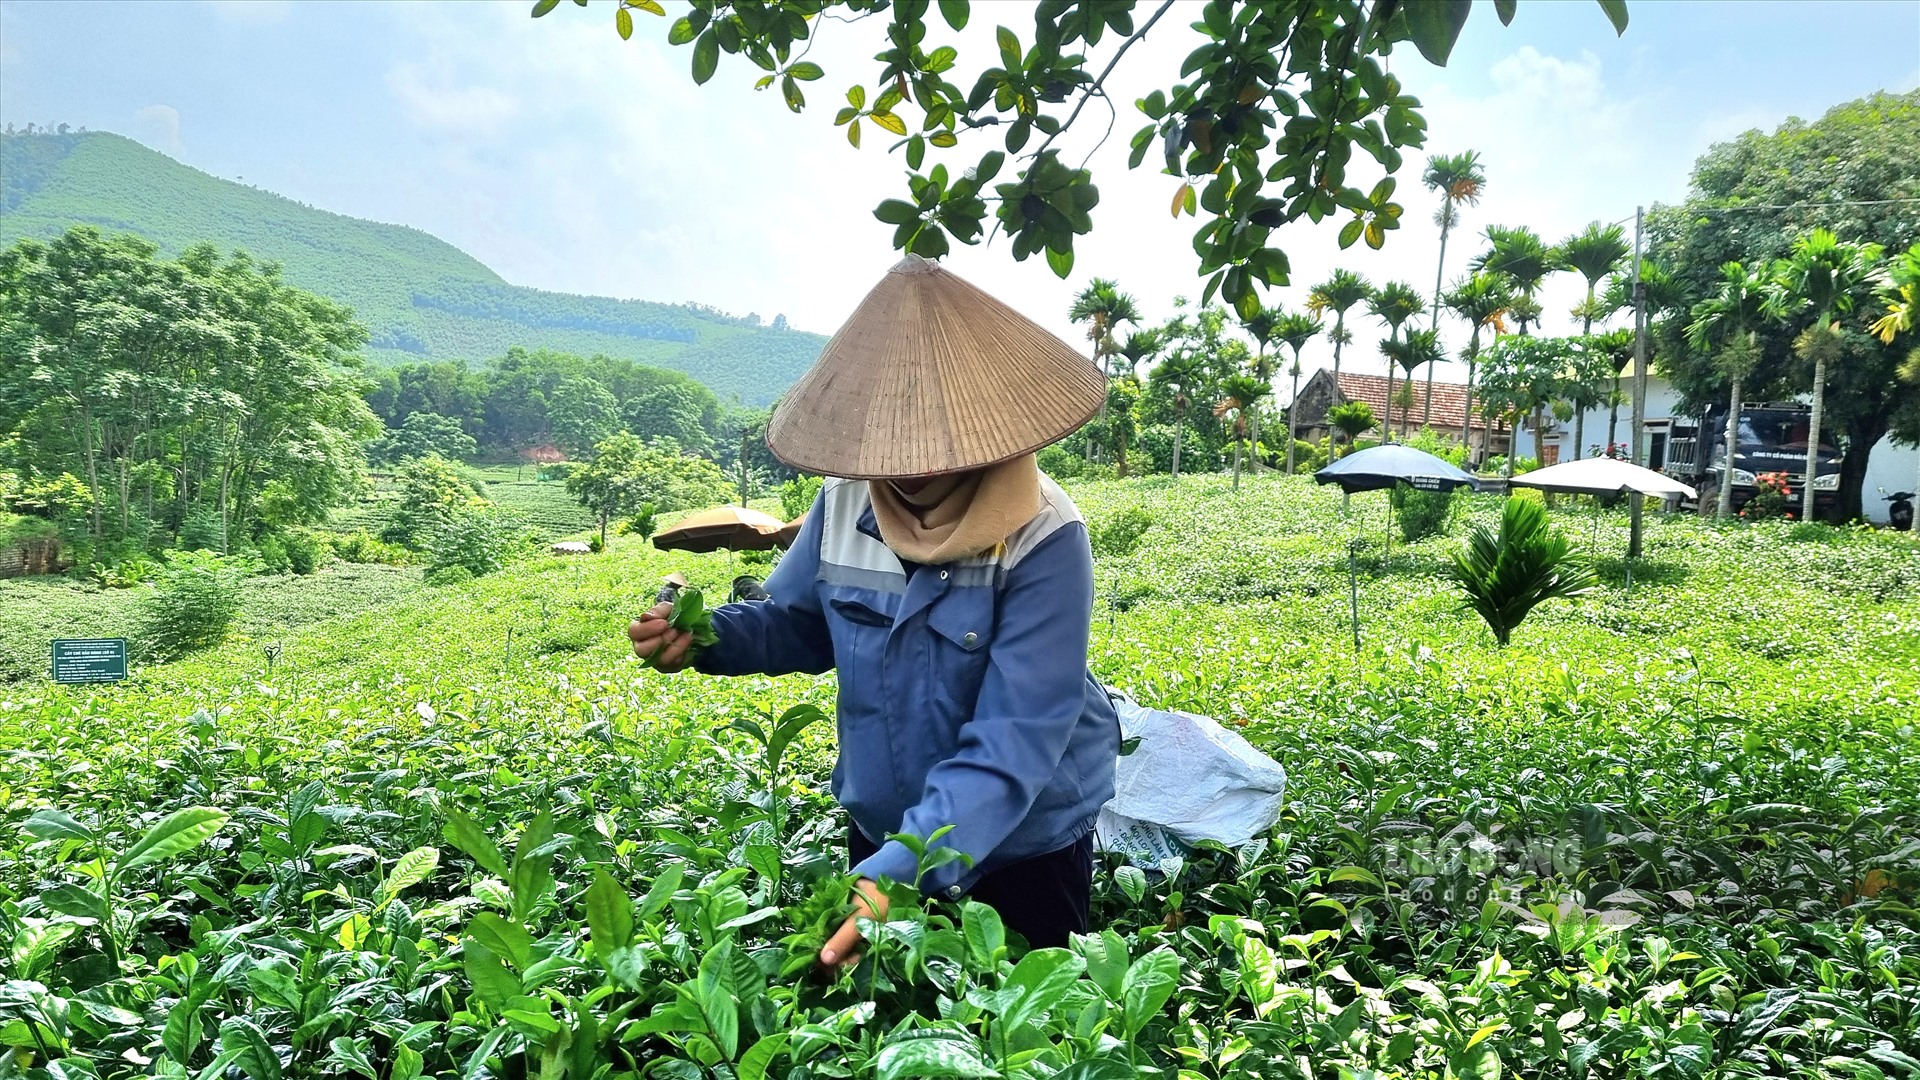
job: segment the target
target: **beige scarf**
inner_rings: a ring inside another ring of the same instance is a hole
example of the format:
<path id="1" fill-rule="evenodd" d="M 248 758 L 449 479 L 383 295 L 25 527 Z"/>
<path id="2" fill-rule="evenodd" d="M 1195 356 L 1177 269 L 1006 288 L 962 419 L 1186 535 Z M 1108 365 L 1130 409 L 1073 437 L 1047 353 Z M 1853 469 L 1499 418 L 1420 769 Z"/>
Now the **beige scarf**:
<path id="1" fill-rule="evenodd" d="M 1041 506 L 1040 475 L 1033 455 L 1028 454 L 984 469 L 938 477 L 912 495 L 904 494 L 889 481 L 868 482 L 876 520 L 884 543 L 901 558 L 925 565 L 939 565 L 988 552 L 1034 518 Z"/>

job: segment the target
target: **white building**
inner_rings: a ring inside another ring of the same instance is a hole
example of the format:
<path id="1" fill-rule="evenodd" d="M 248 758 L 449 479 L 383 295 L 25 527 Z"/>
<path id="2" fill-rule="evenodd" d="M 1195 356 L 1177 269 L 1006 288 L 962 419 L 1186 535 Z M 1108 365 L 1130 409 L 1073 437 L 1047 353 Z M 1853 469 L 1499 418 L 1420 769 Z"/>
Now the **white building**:
<path id="1" fill-rule="evenodd" d="M 1889 435 L 1872 449 L 1862 493 L 1863 510 L 1870 522 L 1886 524 L 1888 505 L 1881 497 L 1883 492 L 1914 491 L 1920 482 L 1920 447 L 1897 445 Z M 1647 465 L 1658 470 L 1664 463 L 1669 426 L 1673 421 L 1692 422 L 1697 418 L 1678 413 L 1680 394 L 1664 379 L 1656 374 L 1648 377 L 1646 412 Z M 1538 438 L 1524 418 L 1518 426 L 1514 439 L 1519 457 L 1538 457 L 1543 466 L 1575 457 L 1575 420 L 1557 421 L 1547 417 L 1543 439 Z M 1610 407 L 1603 404 L 1586 412 L 1583 437 L 1590 455 L 1607 445 Z M 1631 368 L 1622 379 L 1622 394 L 1630 399 L 1622 402 L 1618 411 L 1618 429 L 1612 440 L 1623 444 L 1631 439 Z"/>

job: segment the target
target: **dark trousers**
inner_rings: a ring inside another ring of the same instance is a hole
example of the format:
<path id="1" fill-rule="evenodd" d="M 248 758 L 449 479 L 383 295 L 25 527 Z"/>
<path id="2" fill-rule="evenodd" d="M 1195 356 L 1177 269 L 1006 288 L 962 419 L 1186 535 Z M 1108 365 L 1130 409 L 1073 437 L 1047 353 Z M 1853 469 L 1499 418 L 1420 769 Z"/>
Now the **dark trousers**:
<path id="1" fill-rule="evenodd" d="M 1069 934 L 1088 932 L 1093 840 L 1091 833 L 1065 847 L 1010 864 L 981 876 L 967 895 L 995 909 L 1008 929 L 1021 935 L 1032 948 L 1063 947 L 1069 945 Z M 855 826 L 849 826 L 847 847 L 851 864 L 858 864 L 879 849 Z"/>

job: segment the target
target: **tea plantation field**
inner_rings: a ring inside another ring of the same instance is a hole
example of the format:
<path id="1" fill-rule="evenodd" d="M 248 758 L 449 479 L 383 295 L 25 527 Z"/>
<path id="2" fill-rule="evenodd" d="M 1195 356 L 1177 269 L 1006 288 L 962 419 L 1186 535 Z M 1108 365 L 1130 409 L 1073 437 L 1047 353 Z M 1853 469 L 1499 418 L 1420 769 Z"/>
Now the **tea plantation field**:
<path id="1" fill-rule="evenodd" d="M 1920 771 L 1913 746 L 1920 692 L 1920 543 L 1905 535 L 1649 517 L 1647 552 L 1626 588 L 1624 512 L 1599 519 L 1601 591 L 1539 609 L 1503 651 L 1449 587 L 1443 555 L 1461 533 L 1383 552 L 1381 496 L 1340 497 L 1296 479 L 1189 479 L 1073 485 L 1100 543 L 1093 667 L 1146 704 L 1203 711 L 1239 728 L 1289 769 L 1289 808 L 1271 837 L 1239 852 L 1198 850 L 1171 876 L 1108 864 L 1096 871 L 1095 934 L 1067 950 L 1026 950 L 981 906 L 898 902 L 865 963 L 828 979 L 810 958 L 844 909 L 842 822 L 824 790 L 831 759 L 831 680 L 660 677 L 632 661 L 622 631 L 670 569 L 724 589 L 725 557 L 661 554 L 625 538 L 599 558 L 539 559 L 462 586 L 398 590 L 378 605 L 275 632 L 283 653 L 269 673 L 258 634 L 106 689 L 0 686 L 0 1077 L 494 1078 L 1129 1077 L 1904 1077 L 1920 1071 Z M 1358 536 L 1360 647 L 1352 639 L 1348 541 Z M 1555 514 L 1584 547 L 1596 529 L 1585 507 Z"/>

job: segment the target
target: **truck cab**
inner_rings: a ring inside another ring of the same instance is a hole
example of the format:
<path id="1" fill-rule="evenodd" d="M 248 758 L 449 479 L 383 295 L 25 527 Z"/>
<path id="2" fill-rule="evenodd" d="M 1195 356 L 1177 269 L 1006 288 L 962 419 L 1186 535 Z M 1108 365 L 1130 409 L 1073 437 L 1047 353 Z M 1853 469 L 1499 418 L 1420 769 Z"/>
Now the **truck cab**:
<path id="1" fill-rule="evenodd" d="M 1742 404 L 1732 464 L 1732 507 L 1736 512 L 1757 493 L 1757 476 L 1768 473 L 1785 473 L 1798 504 L 1805 473 L 1811 408 L 1801 403 L 1784 403 Z M 1698 488 L 1700 512 L 1710 515 L 1717 503 L 1725 461 L 1725 408 L 1711 408 L 1696 422 L 1676 422 L 1671 429 L 1663 472 Z M 1841 452 L 1823 437 L 1819 449 L 1814 488 L 1816 515 L 1825 518 L 1836 505 L 1841 469 Z"/>

